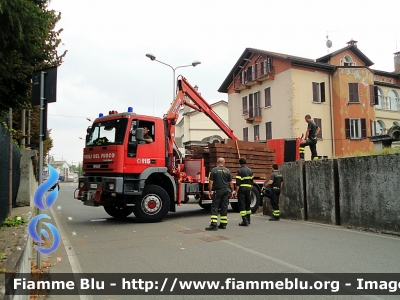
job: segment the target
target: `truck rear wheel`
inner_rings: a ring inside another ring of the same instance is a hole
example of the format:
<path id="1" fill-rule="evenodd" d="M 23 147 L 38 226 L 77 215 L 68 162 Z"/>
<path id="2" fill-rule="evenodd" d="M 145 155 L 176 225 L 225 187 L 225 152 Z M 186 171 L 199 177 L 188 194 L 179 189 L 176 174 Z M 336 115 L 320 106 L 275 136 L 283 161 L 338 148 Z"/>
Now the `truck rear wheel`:
<path id="1" fill-rule="evenodd" d="M 170 204 L 170 200 L 168 195 L 166 191 L 162 188 L 158 186 L 154 185 L 149 185 L 144 188 L 141 200 L 136 203 L 133 211 L 135 215 L 140 221 L 147 222 L 158 222 L 162 220 L 167 214 L 169 210 Z"/>
<path id="2" fill-rule="evenodd" d="M 202 200 L 199 201 L 199 206 L 204 209 L 207 210 L 211 210 L 211 204 L 204 204 L 203 205 Z"/>
<path id="3" fill-rule="evenodd" d="M 260 193 L 257 187 L 253 186 L 251 191 L 250 202 L 250 208 L 253 214 L 254 213 L 258 210 L 258 209 L 260 205 Z M 238 202 L 232 202 L 234 203 L 230 203 L 233 211 L 235 212 L 239 212 L 239 206 Z"/>
<path id="4" fill-rule="evenodd" d="M 117 207 L 113 205 L 107 205 L 109 206 L 104 206 L 104 210 L 111 216 L 119 219 L 124 218 L 128 216 L 132 213 L 132 207 L 126 207 L 128 206 L 121 207 Z"/>

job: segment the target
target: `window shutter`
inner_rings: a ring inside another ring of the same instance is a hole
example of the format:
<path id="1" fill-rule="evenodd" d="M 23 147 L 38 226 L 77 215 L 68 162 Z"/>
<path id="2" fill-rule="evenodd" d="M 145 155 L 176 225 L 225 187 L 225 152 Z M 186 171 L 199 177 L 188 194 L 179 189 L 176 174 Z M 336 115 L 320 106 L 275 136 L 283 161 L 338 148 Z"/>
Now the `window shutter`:
<path id="1" fill-rule="evenodd" d="M 253 117 L 253 94 L 249 94 L 249 116 L 250 118 Z"/>
<path id="2" fill-rule="evenodd" d="M 367 119 L 363 118 L 359 120 L 361 120 L 361 136 L 362 138 L 366 138 L 367 137 L 366 130 L 367 132 L 366 127 L 366 120 Z"/>
<path id="3" fill-rule="evenodd" d="M 266 125 L 266 140 L 272 139 L 272 122 L 267 122 L 265 123 Z"/>
<path id="4" fill-rule="evenodd" d="M 242 98 L 242 106 L 243 114 L 247 114 L 248 113 L 247 102 L 247 97 L 248 96 Z"/>
<path id="5" fill-rule="evenodd" d="M 243 141 L 248 141 L 248 128 L 243 128 Z"/>
<path id="6" fill-rule="evenodd" d="M 374 105 L 379 105 L 378 91 L 378 87 L 376 86 L 374 86 Z"/>
<path id="7" fill-rule="evenodd" d="M 314 118 L 314 121 L 316 125 L 320 128 L 320 132 L 318 133 L 317 138 L 322 139 L 322 119 L 320 118 Z"/>
<path id="8" fill-rule="evenodd" d="M 350 131 L 350 119 L 346 118 L 345 121 L 345 129 L 346 139 L 350 139 L 351 138 Z"/>
<path id="9" fill-rule="evenodd" d="M 318 102 L 317 87 L 318 84 L 314 82 L 312 82 L 312 86 L 313 98 L 313 102 Z"/>
<path id="10" fill-rule="evenodd" d="M 376 102 L 375 91 L 375 87 L 374 85 L 370 85 L 370 104 L 372 105 L 376 105 L 375 102 Z"/>
<path id="11" fill-rule="evenodd" d="M 264 90 L 265 94 L 265 107 L 267 107 L 271 106 L 271 98 L 270 87 L 269 87 Z"/>
<path id="12" fill-rule="evenodd" d="M 320 83 L 321 98 L 321 102 L 325 102 L 325 82 L 324 82 Z"/>

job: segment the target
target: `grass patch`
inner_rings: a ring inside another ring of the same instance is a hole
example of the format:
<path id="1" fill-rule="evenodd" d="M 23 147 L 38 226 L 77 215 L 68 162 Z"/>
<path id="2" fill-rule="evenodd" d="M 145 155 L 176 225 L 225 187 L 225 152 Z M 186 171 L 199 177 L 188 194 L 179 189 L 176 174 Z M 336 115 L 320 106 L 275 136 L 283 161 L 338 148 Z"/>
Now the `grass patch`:
<path id="1" fill-rule="evenodd" d="M 5 219 L 1 227 L 14 227 L 22 224 L 27 222 L 27 221 L 24 217 L 18 216 L 13 216 L 15 217 L 7 218 Z"/>

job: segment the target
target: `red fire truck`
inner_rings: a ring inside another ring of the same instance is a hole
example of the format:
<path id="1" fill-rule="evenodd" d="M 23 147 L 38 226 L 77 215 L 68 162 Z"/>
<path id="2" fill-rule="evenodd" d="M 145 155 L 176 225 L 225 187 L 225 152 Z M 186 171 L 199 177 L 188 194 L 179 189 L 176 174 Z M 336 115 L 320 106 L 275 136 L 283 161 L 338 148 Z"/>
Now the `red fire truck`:
<path id="1" fill-rule="evenodd" d="M 74 194 L 74 198 L 82 201 L 84 205 L 97 206 L 104 206 L 105 211 L 110 215 L 116 218 L 125 218 L 133 212 L 138 219 L 144 222 L 156 222 L 162 220 L 169 211 L 176 212 L 176 205 L 189 202 L 189 195 L 194 195 L 202 208 L 210 208 L 211 202 L 208 197 L 208 178 L 206 177 L 203 159 L 184 159 L 175 142 L 175 125 L 178 119 L 180 108 L 185 105 L 204 113 L 231 139 L 237 141 L 237 137 L 224 121 L 214 112 L 212 108 L 188 82 L 184 77 L 178 77 L 178 93 L 167 114 L 164 118 L 136 114 L 130 107 L 127 112 L 119 113 L 111 110 L 107 116 L 100 115 L 87 130 L 86 143 L 83 156 L 83 168 L 84 176 L 79 179 L 78 187 Z M 261 203 L 260 192 L 264 180 L 255 180 L 252 192 L 252 199 L 251 208 L 254 213 Z M 233 209 L 238 212 L 237 198 L 231 198 L 230 202 Z M 186 95 L 192 102 L 184 100 Z M 146 142 L 150 136 L 153 142 Z M 149 131 L 149 137 L 145 132 Z"/>

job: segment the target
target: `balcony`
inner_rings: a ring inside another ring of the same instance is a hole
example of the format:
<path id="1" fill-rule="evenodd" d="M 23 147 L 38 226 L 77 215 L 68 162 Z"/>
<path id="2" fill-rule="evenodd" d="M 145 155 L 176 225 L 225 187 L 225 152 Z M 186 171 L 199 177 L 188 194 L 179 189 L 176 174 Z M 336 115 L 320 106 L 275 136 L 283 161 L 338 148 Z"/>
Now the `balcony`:
<path id="1" fill-rule="evenodd" d="M 248 71 L 239 73 L 236 77 L 234 81 L 234 88 L 235 92 L 240 93 L 241 90 L 250 89 L 252 85 L 262 84 L 263 81 L 268 80 L 274 80 L 274 75 L 275 75 L 273 66 L 268 67 L 270 68 L 262 68 L 258 70 L 251 72 Z"/>
<path id="2" fill-rule="evenodd" d="M 374 107 L 379 110 L 394 111 L 399 112 L 400 110 L 400 102 L 398 98 L 389 97 L 385 97 L 379 96 L 379 104 Z"/>
<path id="3" fill-rule="evenodd" d="M 262 118 L 261 111 L 261 107 L 250 107 L 250 109 L 244 113 L 245 119 L 246 119 L 246 123 L 252 124 L 253 123 L 261 122 Z"/>

